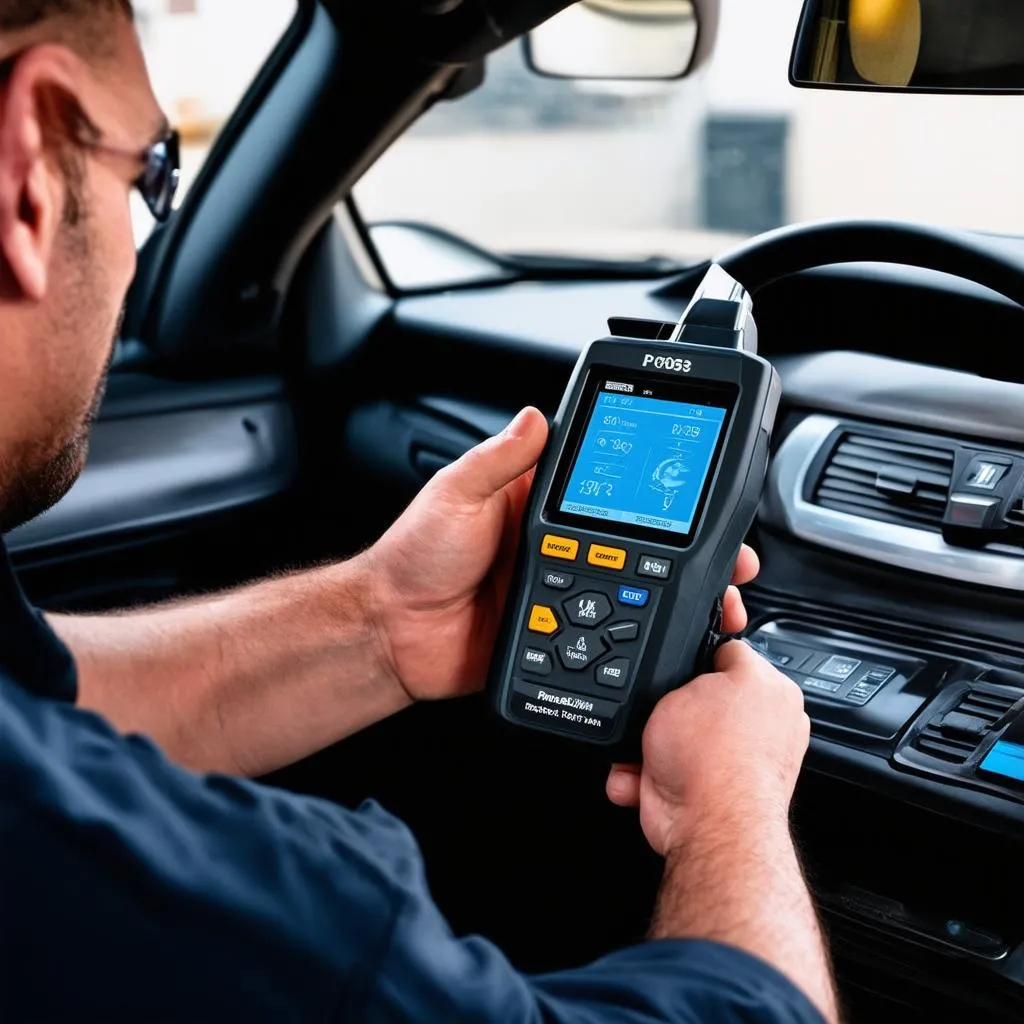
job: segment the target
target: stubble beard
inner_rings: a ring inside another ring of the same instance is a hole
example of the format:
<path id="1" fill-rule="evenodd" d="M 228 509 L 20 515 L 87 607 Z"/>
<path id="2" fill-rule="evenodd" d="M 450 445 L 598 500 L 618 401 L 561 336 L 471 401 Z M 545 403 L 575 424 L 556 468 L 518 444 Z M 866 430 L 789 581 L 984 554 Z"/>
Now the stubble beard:
<path id="1" fill-rule="evenodd" d="M 83 469 L 88 451 L 91 431 L 100 411 L 124 312 L 122 308 L 113 334 L 104 367 L 93 387 L 92 397 L 84 414 L 68 429 L 66 423 L 55 435 L 23 443 L 12 451 L 0 452 L 0 533 L 5 533 L 29 521 L 53 506 L 70 490 Z M 73 266 L 75 277 L 67 293 L 71 300 L 67 309 L 52 329 L 73 333 L 82 310 L 97 302 L 102 293 L 91 278 L 92 254 L 85 233 L 86 227 L 79 218 L 64 227 L 69 265 Z"/>
<path id="2" fill-rule="evenodd" d="M 50 508 L 66 495 L 80 475 L 87 457 L 92 427 L 98 417 L 105 391 L 108 370 L 115 351 L 116 335 L 104 371 L 97 384 L 87 412 L 72 435 L 53 453 L 51 445 L 37 444 L 23 446 L 10 456 L 0 456 L 0 479 L 3 483 L 0 495 L 0 533 L 5 533 L 33 519 Z"/>

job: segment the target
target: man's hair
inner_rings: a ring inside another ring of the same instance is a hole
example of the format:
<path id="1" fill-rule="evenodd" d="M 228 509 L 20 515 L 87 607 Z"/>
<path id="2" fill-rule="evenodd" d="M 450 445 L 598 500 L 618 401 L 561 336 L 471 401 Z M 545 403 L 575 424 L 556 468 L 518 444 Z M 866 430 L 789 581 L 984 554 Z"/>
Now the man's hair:
<path id="1" fill-rule="evenodd" d="M 134 16 L 131 0 L 0 0 L 0 32 L 23 29 L 47 19 L 61 16 L 86 19 L 98 13 L 119 12 L 132 20 Z"/>
<path id="2" fill-rule="evenodd" d="M 0 0 L 0 44 L 5 33 L 15 33 L 45 22 L 53 22 L 53 41 L 68 45 L 88 59 L 104 59 L 109 39 L 109 17 L 122 16 L 134 21 L 133 0 Z M 63 127 L 58 157 L 67 186 L 67 198 L 62 218 L 66 226 L 75 227 L 83 217 L 82 184 L 84 173 L 79 155 L 66 142 L 81 126 L 83 115 L 73 96 L 56 97 L 58 115 Z"/>

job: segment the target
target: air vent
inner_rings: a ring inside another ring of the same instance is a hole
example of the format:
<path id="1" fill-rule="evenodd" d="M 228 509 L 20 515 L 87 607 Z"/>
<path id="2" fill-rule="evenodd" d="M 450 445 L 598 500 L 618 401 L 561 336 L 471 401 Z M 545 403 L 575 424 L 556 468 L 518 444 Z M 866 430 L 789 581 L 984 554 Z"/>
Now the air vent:
<path id="1" fill-rule="evenodd" d="M 954 707 L 931 720 L 914 739 L 912 745 L 920 752 L 953 765 L 961 765 L 965 763 L 991 729 L 1013 706 L 1020 696 L 980 682 L 973 683 Z"/>
<path id="2" fill-rule="evenodd" d="M 940 532 L 951 483 L 954 460 L 954 449 L 916 443 L 883 436 L 844 432 L 835 446 L 815 486 L 813 503 L 822 507 L 873 520 Z"/>

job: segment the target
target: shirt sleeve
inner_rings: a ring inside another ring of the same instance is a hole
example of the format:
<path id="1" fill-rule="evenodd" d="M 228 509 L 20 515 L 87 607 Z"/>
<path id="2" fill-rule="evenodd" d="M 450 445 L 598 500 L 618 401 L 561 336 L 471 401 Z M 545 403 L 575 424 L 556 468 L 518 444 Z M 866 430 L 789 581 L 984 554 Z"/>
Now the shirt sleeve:
<path id="1" fill-rule="evenodd" d="M 721 1024 L 821 1021 L 809 1002 L 772 968 L 733 949 L 702 942 L 656 942 L 625 950 L 578 970 L 532 978 L 518 973 L 497 948 L 479 937 L 454 937 L 429 895 L 417 846 L 406 828 L 372 802 L 355 811 L 225 776 L 198 776 L 176 768 L 146 739 L 119 737 L 101 718 L 54 701 L 40 701 L 0 678 L 0 1019 L 10 1022 L 72 1020 L 189 1022 L 460 1021 L 573 1024 L 715 1021 Z"/>
<path id="2" fill-rule="evenodd" d="M 518 1024 L 664 1024 L 824 1024 L 824 1018 L 805 995 L 770 965 L 737 949 L 718 943 L 696 940 L 664 940 L 633 946 L 578 969 L 532 977 L 516 972 L 498 948 L 480 937 L 455 938 L 430 899 L 418 861 L 410 861 L 400 883 L 405 892 L 389 945 L 375 971 L 366 1007 L 366 1019 L 376 1021 L 514 1022 Z"/>

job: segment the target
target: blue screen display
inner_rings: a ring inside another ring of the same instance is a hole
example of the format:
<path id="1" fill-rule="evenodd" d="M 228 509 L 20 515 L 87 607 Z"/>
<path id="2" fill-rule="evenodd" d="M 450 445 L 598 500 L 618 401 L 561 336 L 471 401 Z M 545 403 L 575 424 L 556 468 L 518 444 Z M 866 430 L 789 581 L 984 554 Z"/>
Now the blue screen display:
<path id="1" fill-rule="evenodd" d="M 728 408 L 603 391 L 599 392 L 560 506 L 560 512 L 683 534 L 691 531 L 728 412 Z"/>

